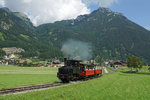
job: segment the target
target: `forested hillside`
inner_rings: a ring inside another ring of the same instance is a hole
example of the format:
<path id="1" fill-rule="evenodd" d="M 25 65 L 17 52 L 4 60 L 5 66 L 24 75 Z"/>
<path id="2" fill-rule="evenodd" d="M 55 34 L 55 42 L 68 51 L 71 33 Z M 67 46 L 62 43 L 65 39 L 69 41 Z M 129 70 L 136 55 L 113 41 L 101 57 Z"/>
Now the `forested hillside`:
<path id="1" fill-rule="evenodd" d="M 99 9 L 95 11 L 88 15 L 86 15 L 78 16 L 78 18 L 74 20 L 66 20 L 53 23 L 49 24 L 42 25 L 38 27 L 37 27 L 39 39 L 42 39 L 46 41 L 50 41 L 58 47 L 61 48 L 62 45 L 66 40 L 71 39 L 92 43 L 93 49 L 93 57 L 98 56 L 98 55 L 103 59 L 120 59 L 124 60 L 125 59 L 130 55 L 135 55 L 140 57 L 146 60 L 150 60 L 150 52 L 149 54 L 150 48 L 150 32 L 142 27 L 133 22 L 129 20 L 124 16 L 120 13 L 113 12 L 109 9 L 105 8 L 99 8 Z"/>
<path id="2" fill-rule="evenodd" d="M 82 15 L 77 17 L 76 19 L 59 21 L 54 23 L 44 24 L 37 27 L 34 27 L 28 18 L 24 15 L 18 12 L 13 12 L 6 8 L 1 8 L 0 11 L 0 48 L 7 47 L 16 47 L 25 49 L 25 52 L 21 54 L 25 57 L 30 57 L 36 56 L 42 58 L 47 58 L 51 57 L 62 56 L 61 48 L 64 43 L 69 40 L 81 41 L 85 43 L 90 43 L 92 46 L 92 55 L 94 59 L 98 55 L 102 60 L 107 59 L 118 59 L 125 60 L 128 56 L 133 55 L 141 57 L 144 61 L 150 61 L 150 32 L 142 27 L 131 21 L 124 16 L 120 13 L 113 12 L 109 9 L 105 8 L 100 8 L 88 15 Z"/>
<path id="3" fill-rule="evenodd" d="M 24 51 L 21 55 L 24 57 L 32 57 L 36 56 L 44 58 L 50 58 L 57 56 L 61 56 L 61 54 L 60 50 L 54 47 L 49 43 L 46 44 L 39 40 L 36 35 L 35 32 L 36 31 L 31 30 L 33 29 L 33 26 L 29 20 L 23 17 L 24 16 L 15 15 L 18 14 L 14 12 L 14 14 L 8 10 L 1 8 L 0 11 L 0 48 L 9 47 L 16 47 L 25 49 L 25 53 Z M 27 20 L 30 24 L 28 27 Z M 32 25 L 32 28 L 28 28 Z M 18 19 L 21 18 L 23 19 Z M 26 19 L 26 21 L 24 20 Z"/>

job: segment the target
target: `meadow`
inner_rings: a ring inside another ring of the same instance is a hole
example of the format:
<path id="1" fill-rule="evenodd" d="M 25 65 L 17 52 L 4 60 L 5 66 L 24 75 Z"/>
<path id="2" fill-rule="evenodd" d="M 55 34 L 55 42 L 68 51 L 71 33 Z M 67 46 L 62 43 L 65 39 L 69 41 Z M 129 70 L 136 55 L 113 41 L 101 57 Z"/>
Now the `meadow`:
<path id="1" fill-rule="evenodd" d="M 121 66 L 118 68 L 113 70 L 122 71 L 130 71 L 131 69 L 132 68 L 128 68 L 127 66 Z M 149 72 L 148 68 L 150 68 L 150 66 L 144 66 L 138 71 L 141 72 L 145 72 L 143 73 L 148 72 Z M 137 69 L 132 69 L 134 70 L 135 70 Z"/>
<path id="2" fill-rule="evenodd" d="M 56 74 L 57 74 L 57 70 L 58 70 L 57 68 L 41 67 L 26 67 L 12 66 L 8 66 L 0 65 L 0 89 L 11 88 L 22 86 L 30 85 L 41 84 L 48 83 L 52 83 L 56 81 L 58 81 Z"/>
<path id="3" fill-rule="evenodd" d="M 150 96 L 150 74 L 130 73 L 125 73 L 117 72 L 117 73 L 106 75 L 102 76 L 102 77 L 90 80 L 87 81 L 74 84 L 72 84 L 65 86 L 53 88 L 47 90 L 30 92 L 23 94 L 12 95 L 6 96 L 0 96 L 0 100 L 149 100 Z"/>
<path id="4" fill-rule="evenodd" d="M 0 96 L 0 100 L 149 100 L 150 96 L 150 73 L 146 72 L 131 73 L 127 73 L 125 70 L 124 72 L 120 71 L 122 72 L 117 72 L 112 74 L 102 75 L 104 76 L 98 78 L 82 82 L 76 83 L 71 84 L 63 86 L 40 91 L 35 91 L 19 94 L 14 95 Z M 49 82 L 53 82 L 57 80 L 56 76 L 57 68 L 38 68 L 30 67 L 32 68 L 26 67 L 28 68 L 24 67 L 22 68 L 14 66 L 10 66 L 10 68 L 2 69 L 6 66 L 1 66 L 1 70 L 0 73 L 3 72 L 4 76 L 9 72 L 7 71 L 11 69 L 11 76 L 15 75 L 15 80 L 17 81 L 18 85 L 22 85 L 18 82 L 21 82 L 21 80 L 19 79 L 26 79 L 22 81 L 26 81 L 28 85 L 29 83 L 33 84 Z M 10 86 L 10 82 L 14 80 L 10 78 L 11 81 L 8 79 L 5 80 L 9 81 L 6 86 Z M 25 75 L 29 75 L 31 77 L 30 79 L 22 77 Z M 19 77 L 21 78 L 17 79 L 18 75 L 23 75 Z M 43 77 L 46 77 L 41 75 L 43 75 L 49 75 L 45 78 Z M 141 69 L 146 71 L 147 67 L 146 68 Z M 108 69 L 109 73 L 112 70 Z M 127 70 L 129 68 L 123 67 Z M 35 72 L 33 73 L 31 75 L 31 72 Z M 20 73 L 24 73 L 25 74 L 20 74 Z M 35 78 L 38 77 L 40 78 Z"/>

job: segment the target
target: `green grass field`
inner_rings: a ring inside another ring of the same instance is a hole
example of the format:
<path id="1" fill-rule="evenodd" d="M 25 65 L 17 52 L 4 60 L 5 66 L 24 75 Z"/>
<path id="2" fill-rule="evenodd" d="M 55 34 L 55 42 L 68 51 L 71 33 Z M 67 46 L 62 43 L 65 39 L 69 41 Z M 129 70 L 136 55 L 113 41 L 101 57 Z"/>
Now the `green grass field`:
<path id="1" fill-rule="evenodd" d="M 126 66 L 121 66 L 116 69 L 113 70 L 120 71 L 130 71 L 131 69 Z M 144 66 L 138 71 L 141 72 L 149 72 L 148 68 L 150 68 L 150 66 Z M 137 69 L 132 69 L 135 70 Z"/>
<path id="2" fill-rule="evenodd" d="M 124 73 L 120 72 L 115 73 L 113 74 L 105 75 L 99 78 L 94 79 L 83 82 L 68 85 L 60 87 L 52 88 L 47 90 L 37 91 L 30 92 L 21 94 L 4 96 L 0 96 L 0 100 L 149 100 L 150 96 L 150 73 L 148 72 L 129 73 L 125 73 L 125 70 Z M 53 82 L 58 80 L 56 76 L 57 70 L 57 68 L 49 68 L 27 67 L 7 66 L 0 66 L 0 88 L 7 88 L 25 85 L 34 84 L 48 83 Z M 147 69 L 146 65 L 142 70 L 147 70 Z M 129 69 L 126 66 L 125 69 Z M 112 71 L 108 69 L 109 72 Z"/>
<path id="3" fill-rule="evenodd" d="M 71 85 L 59 87 L 41 91 L 27 92 L 29 93 L 15 95 L 3 96 L 0 97 L 0 100 L 149 100 L 150 96 L 150 74 L 138 74 L 122 73 L 118 72 L 113 74 L 107 75 L 105 75 L 102 77 L 84 82 L 75 84 L 71 84 Z"/>
<path id="4" fill-rule="evenodd" d="M 9 88 L 17 87 L 19 86 L 32 85 L 36 84 L 51 83 L 58 80 L 56 75 L 57 71 L 57 68 L 40 67 L 26 67 L 10 66 L 2 66 L 1 64 L 0 69 L 0 89 Z"/>

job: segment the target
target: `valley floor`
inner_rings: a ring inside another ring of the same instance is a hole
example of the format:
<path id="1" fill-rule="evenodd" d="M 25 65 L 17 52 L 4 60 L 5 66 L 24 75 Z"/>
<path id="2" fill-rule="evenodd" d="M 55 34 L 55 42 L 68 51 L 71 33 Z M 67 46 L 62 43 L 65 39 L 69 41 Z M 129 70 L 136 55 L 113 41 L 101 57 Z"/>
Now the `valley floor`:
<path id="1" fill-rule="evenodd" d="M 12 66 L 8 66 L 0 65 L 0 89 L 13 88 L 21 86 L 31 85 L 40 84 L 48 83 L 52 83 L 59 80 L 57 78 L 56 76 L 58 68 L 41 67 L 24 67 Z"/>
<path id="2" fill-rule="evenodd" d="M 117 72 L 117 73 L 106 75 L 105 75 L 102 77 L 84 82 L 79 83 L 55 88 L 52 88 L 47 90 L 30 92 L 23 94 L 14 95 L 4 96 L 0 96 L 0 100 L 149 100 L 150 96 L 150 74 L 138 73 L 125 73 Z"/>

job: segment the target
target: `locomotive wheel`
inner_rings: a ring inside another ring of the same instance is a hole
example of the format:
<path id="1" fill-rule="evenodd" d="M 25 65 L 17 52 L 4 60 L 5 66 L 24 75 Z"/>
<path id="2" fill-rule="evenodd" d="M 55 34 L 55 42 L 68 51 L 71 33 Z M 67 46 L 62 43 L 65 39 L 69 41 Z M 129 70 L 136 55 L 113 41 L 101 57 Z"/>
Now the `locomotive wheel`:
<path id="1" fill-rule="evenodd" d="M 69 83 L 69 80 L 64 80 L 63 78 L 62 82 L 65 83 Z"/>

